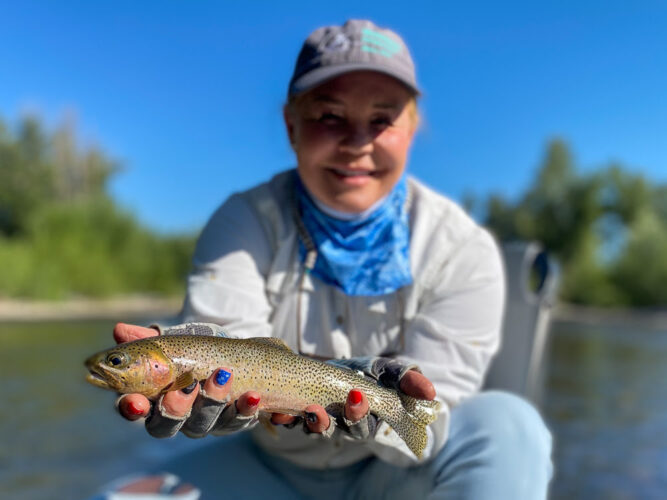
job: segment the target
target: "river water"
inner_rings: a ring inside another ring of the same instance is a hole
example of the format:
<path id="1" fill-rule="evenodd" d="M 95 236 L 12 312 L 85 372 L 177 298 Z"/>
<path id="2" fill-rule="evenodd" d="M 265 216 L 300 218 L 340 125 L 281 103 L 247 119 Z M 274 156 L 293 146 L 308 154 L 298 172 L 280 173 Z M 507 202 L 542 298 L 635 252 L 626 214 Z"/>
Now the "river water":
<path id="1" fill-rule="evenodd" d="M 82 360 L 90 353 L 110 346 L 112 322 L 104 321 L 22 324 L 0 324 L 0 402 L 0 499 L 20 499 L 85 498 L 93 494 L 99 486 L 128 471 L 146 469 L 172 454 L 179 453 L 198 444 L 181 436 L 161 442 L 148 437 L 141 425 L 124 422 L 113 410 L 114 394 L 85 384 Z M 574 323 L 556 323 L 553 328 L 543 413 L 554 434 L 554 460 L 556 473 L 552 486 L 551 499 L 655 499 L 667 497 L 667 399 L 662 391 L 667 375 L 667 325 L 664 330 L 623 327 L 586 326 Z"/>
<path id="2" fill-rule="evenodd" d="M 553 499 L 667 499 L 667 400 L 664 382 L 667 378 L 667 325 L 649 328 L 625 326 L 589 326 L 573 323 L 556 323 L 552 329 L 551 361 L 548 372 L 546 397 L 543 411 L 554 434 L 556 475 L 552 487 Z"/>

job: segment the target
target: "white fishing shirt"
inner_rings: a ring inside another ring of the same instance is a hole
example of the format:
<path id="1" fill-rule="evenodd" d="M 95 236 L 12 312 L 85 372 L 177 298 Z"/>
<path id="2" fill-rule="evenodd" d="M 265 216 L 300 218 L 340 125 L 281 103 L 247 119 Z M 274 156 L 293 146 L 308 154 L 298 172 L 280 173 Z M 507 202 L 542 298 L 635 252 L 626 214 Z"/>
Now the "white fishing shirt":
<path id="1" fill-rule="evenodd" d="M 291 171 L 287 171 L 250 190 L 232 195 L 213 215 L 200 236 L 195 253 L 182 315 L 184 321 L 212 322 L 222 325 L 231 336 L 241 337 L 270 336 L 281 338 L 297 352 L 299 328 L 301 352 L 327 358 L 345 358 L 396 353 L 396 358 L 416 365 L 434 384 L 438 399 L 444 403 L 441 415 L 428 429 L 429 441 L 423 460 L 428 459 L 444 445 L 447 437 L 450 408 L 479 390 L 491 358 L 499 346 L 505 291 L 503 266 L 498 248 L 489 233 L 474 222 L 457 204 L 410 177 L 410 258 L 413 284 L 384 296 L 347 296 L 340 290 L 306 274 L 299 288 L 303 267 L 298 256 L 298 236 L 294 216 Z M 341 467 L 372 455 L 397 465 L 414 465 L 417 459 L 384 423 L 370 442 L 353 441 L 337 432 L 329 440 L 316 435 L 306 435 L 300 428 L 288 429 L 277 425 L 275 437 L 260 425 L 253 431 L 256 441 L 269 453 L 277 454 L 298 465 L 314 468 Z M 302 319 L 297 321 L 299 307 Z"/>

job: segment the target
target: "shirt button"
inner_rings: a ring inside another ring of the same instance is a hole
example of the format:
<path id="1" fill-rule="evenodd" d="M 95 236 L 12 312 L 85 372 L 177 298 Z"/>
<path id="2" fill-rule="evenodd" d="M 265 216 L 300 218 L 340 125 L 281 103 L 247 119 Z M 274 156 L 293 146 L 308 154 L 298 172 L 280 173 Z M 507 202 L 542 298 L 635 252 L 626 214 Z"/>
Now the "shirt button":
<path id="1" fill-rule="evenodd" d="M 338 315 L 336 318 L 336 322 L 338 325 L 342 325 L 344 322 L 344 317 L 342 315 Z"/>

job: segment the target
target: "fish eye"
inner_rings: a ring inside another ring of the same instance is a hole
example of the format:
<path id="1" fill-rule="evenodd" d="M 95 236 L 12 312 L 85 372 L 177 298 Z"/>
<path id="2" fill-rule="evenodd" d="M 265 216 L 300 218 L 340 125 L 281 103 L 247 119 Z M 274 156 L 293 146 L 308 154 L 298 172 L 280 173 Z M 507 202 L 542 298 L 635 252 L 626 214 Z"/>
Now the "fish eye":
<path id="1" fill-rule="evenodd" d="M 120 353 L 112 353 L 107 356 L 106 361 L 108 365 L 117 366 L 121 365 L 122 364 L 127 360 L 126 356 Z"/>

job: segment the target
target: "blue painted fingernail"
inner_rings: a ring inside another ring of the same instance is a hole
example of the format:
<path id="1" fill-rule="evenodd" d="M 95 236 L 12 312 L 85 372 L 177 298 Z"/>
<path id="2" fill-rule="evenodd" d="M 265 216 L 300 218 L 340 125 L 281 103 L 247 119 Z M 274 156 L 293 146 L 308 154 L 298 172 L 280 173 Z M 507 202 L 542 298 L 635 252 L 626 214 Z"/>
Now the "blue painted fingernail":
<path id="1" fill-rule="evenodd" d="M 222 369 L 219 369 L 216 374 L 215 379 L 215 383 L 220 386 L 224 386 L 228 381 L 231 375 L 231 373 L 226 371 Z"/>

